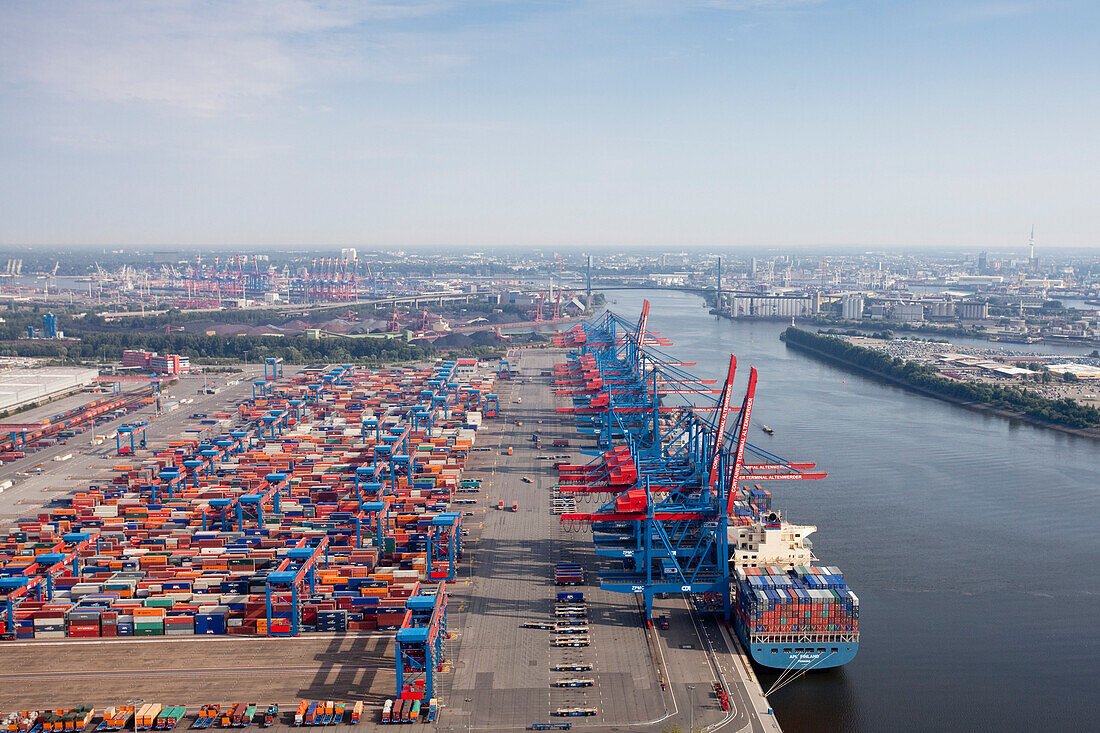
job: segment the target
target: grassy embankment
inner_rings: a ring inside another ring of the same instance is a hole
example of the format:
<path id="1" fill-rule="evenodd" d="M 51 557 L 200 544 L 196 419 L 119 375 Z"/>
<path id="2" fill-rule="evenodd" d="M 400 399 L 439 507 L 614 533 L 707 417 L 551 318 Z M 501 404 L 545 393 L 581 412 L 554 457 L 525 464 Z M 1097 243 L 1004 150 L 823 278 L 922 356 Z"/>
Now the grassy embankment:
<path id="1" fill-rule="evenodd" d="M 1020 385 L 960 381 L 942 376 L 932 367 L 893 357 L 877 350 L 856 346 L 843 339 L 817 334 L 790 326 L 781 337 L 788 345 L 827 360 L 842 364 L 933 397 L 1028 420 L 1033 423 L 1093 437 L 1100 437 L 1100 410 L 1069 399 L 1052 400 Z"/>

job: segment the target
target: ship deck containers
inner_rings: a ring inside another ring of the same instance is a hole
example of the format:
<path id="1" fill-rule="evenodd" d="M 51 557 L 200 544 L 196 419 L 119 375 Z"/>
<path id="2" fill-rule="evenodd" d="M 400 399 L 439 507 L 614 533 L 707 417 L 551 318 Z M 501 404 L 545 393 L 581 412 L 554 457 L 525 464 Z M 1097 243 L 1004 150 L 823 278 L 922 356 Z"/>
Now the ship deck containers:
<path id="1" fill-rule="evenodd" d="M 770 567 L 738 569 L 735 585 L 736 597 L 735 628 L 755 658 L 763 664 L 774 666 L 772 656 L 804 661 L 816 668 L 840 666 L 855 656 L 859 637 L 859 599 L 845 584 L 836 567 L 799 566 L 791 570 Z"/>

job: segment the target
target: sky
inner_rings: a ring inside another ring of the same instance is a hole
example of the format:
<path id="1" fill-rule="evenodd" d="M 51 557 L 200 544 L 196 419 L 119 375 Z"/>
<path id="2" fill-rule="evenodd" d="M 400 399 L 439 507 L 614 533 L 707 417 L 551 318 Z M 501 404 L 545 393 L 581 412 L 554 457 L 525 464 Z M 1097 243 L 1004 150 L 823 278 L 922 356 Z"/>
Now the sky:
<path id="1" fill-rule="evenodd" d="M 1039 247 L 1100 247 L 1100 3 L 1092 0 L 450 0 L 0 0 L 0 245 L 99 245 L 454 247 L 684 248 L 832 246 L 899 247 L 1000 247 L 1026 244 L 1033 225 Z"/>

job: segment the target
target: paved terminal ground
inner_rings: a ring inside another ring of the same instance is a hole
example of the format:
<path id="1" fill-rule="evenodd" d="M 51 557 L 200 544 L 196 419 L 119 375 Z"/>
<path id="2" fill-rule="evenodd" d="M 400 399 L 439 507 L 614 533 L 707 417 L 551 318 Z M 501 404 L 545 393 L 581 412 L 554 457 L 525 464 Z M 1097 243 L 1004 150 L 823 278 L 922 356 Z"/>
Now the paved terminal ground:
<path id="1" fill-rule="evenodd" d="M 246 637 L 162 637 L 153 639 L 33 641 L 0 644 L 0 698 L 3 710 L 62 708 L 88 703 L 104 707 L 134 699 L 198 708 L 205 703 L 237 701 L 280 704 L 280 709 L 292 712 L 300 699 L 363 699 L 375 710 L 394 689 L 393 634 L 309 635 L 301 638 L 277 639 Z"/>
<path id="2" fill-rule="evenodd" d="M 475 504 L 454 506 L 464 513 L 464 555 L 457 582 L 450 585 L 446 666 L 436 677 L 436 694 L 442 702 L 438 726 L 448 730 L 520 730 L 535 722 L 569 721 L 575 729 L 630 731 L 701 728 L 730 730 L 779 731 L 747 663 L 723 625 L 696 617 L 682 598 L 658 599 L 656 612 L 669 616 L 669 630 L 646 629 L 638 603 L 631 596 L 598 590 L 597 570 L 609 562 L 594 555 L 590 532 L 568 533 L 550 511 L 551 487 L 557 482 L 553 462 L 536 456 L 569 455 L 575 464 L 589 461 L 579 450 L 595 448 L 591 439 L 581 446 L 572 415 L 555 412 L 569 401 L 552 393 L 552 378 L 539 375 L 564 357 L 564 352 L 530 349 L 512 355 L 522 374 L 519 379 L 498 382 L 502 419 L 485 421 L 475 447 L 464 475 L 484 480 Z M 283 720 L 272 731 L 285 729 L 298 700 L 363 700 L 369 705 L 361 729 L 378 728 L 379 708 L 395 689 L 393 634 L 355 632 L 339 636 L 315 634 L 293 639 L 236 637 L 0 642 L 0 710 L 55 708 L 90 702 L 100 708 L 136 699 L 196 707 L 208 703 L 279 703 Z M 14 477 L 16 485 L 0 496 L 0 529 L 62 494 L 104 478 L 117 459 L 113 441 L 93 447 L 89 433 L 0 469 L 0 479 Z M 218 395 L 198 394 L 203 377 L 186 377 L 168 399 L 195 398 L 195 402 L 151 420 L 148 436 L 151 448 L 177 438 L 202 437 L 194 412 L 232 411 L 260 373 L 255 369 L 244 375 L 217 378 Z M 586 568 L 585 593 L 591 647 L 554 648 L 549 630 L 520 628 L 524 622 L 552 622 L 557 591 L 552 572 L 557 562 L 578 562 Z M 584 718 L 553 718 L 555 709 L 592 706 L 598 715 Z M 734 710 L 722 712 L 712 688 L 717 679 L 728 689 Z M 593 687 L 555 688 L 550 683 L 566 677 L 591 678 Z M 109 432 L 124 422 L 154 418 L 150 407 L 94 432 Z M 554 665 L 591 665 L 591 672 L 552 672 Z M 541 428 L 544 449 L 536 452 L 530 436 Z M 17 475 L 40 463 L 46 471 L 37 477 Z M 552 448 L 554 438 L 569 439 L 570 448 Z M 50 459 L 71 451 L 75 457 L 61 464 Z M 577 509 L 594 511 L 599 505 L 580 503 Z M 503 499 L 506 511 L 494 508 Z"/>
<path id="3" fill-rule="evenodd" d="M 610 561 L 595 557 L 589 532 L 569 533 L 550 511 L 551 487 L 556 484 L 555 460 L 540 460 L 538 456 L 569 455 L 573 464 L 591 461 L 580 449 L 595 449 L 594 441 L 580 438 L 572 414 L 555 412 L 569 400 L 553 394 L 552 377 L 541 375 L 565 358 L 563 352 L 531 349 L 512 352 L 511 363 L 519 366 L 520 378 L 497 383 L 502 419 L 486 422 L 476 447 L 491 450 L 472 453 L 466 474 L 484 478 L 478 504 L 464 520 L 468 530 L 459 582 L 452 586 L 448 625 L 456 637 L 448 642 L 448 658 L 454 660 L 454 674 L 444 675 L 441 726 L 447 729 L 501 730 L 521 729 L 538 722 L 572 721 L 574 728 L 639 731 L 724 725 L 724 729 L 778 730 L 746 661 L 722 625 L 696 617 L 681 597 L 658 601 L 659 612 L 670 617 L 669 630 L 646 629 L 640 606 L 633 597 L 599 590 L 597 572 Z M 584 565 L 586 585 L 575 589 L 585 593 L 591 647 L 552 647 L 550 631 L 521 628 L 524 622 L 552 622 L 557 591 L 574 589 L 553 584 L 553 567 L 561 561 Z M 559 719 L 552 714 L 560 708 L 595 707 L 597 716 Z M 719 679 L 730 693 L 733 711 L 722 711 L 712 686 Z M 569 677 L 593 679 L 593 687 L 555 688 L 551 682 Z M 555 665 L 591 665 L 591 672 L 552 672 Z M 541 429 L 543 449 L 535 450 L 531 435 Z M 599 505 L 581 500 L 577 509 L 594 511 Z M 568 439 L 570 448 L 552 448 L 556 438 Z M 508 511 L 514 501 L 520 511 Z M 503 499 L 505 511 L 495 508 Z"/>

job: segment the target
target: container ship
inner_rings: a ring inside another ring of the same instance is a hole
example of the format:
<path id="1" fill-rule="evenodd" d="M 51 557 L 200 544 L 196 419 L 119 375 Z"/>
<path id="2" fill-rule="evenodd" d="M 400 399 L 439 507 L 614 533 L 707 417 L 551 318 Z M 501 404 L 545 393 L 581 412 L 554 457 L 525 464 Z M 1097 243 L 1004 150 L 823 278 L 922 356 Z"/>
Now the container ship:
<path id="1" fill-rule="evenodd" d="M 747 502 L 740 502 L 728 530 L 731 553 L 731 589 L 735 598 L 733 624 L 742 644 L 756 662 L 762 666 L 786 670 L 824 669 L 845 665 L 856 656 L 859 640 L 859 599 L 846 585 L 837 567 L 815 567 L 810 536 L 817 528 L 811 525 L 797 525 L 784 521 L 780 513 L 770 509 L 770 494 L 758 488 L 748 492 Z"/>

